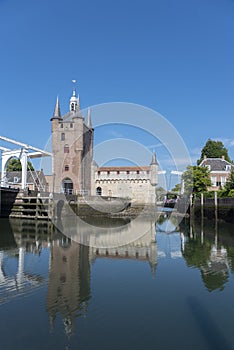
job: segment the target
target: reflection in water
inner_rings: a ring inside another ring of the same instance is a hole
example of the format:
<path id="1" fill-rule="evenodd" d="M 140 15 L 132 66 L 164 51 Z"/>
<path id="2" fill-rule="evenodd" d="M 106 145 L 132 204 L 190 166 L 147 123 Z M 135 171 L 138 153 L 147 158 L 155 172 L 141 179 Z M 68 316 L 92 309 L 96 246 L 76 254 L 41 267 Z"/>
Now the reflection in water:
<path id="1" fill-rule="evenodd" d="M 33 270 L 28 263 L 25 267 L 25 257 L 30 254 L 36 254 L 39 258 L 42 246 L 46 247 L 48 243 L 45 237 L 48 236 L 48 226 L 44 227 L 39 225 L 35 231 L 35 225 L 32 227 L 24 229 L 24 223 L 20 221 L 16 221 L 10 224 L 8 220 L 2 219 L 0 223 L 1 240 L 0 241 L 0 303 L 7 302 L 17 296 L 29 293 L 35 288 L 40 286 L 46 282 L 44 276 L 33 271 Z M 42 233 L 44 234 L 42 240 L 41 237 Z"/>
<path id="2" fill-rule="evenodd" d="M 183 255 L 189 267 L 190 266 L 194 266 L 200 269 L 202 279 L 206 287 L 210 292 L 217 289 L 222 291 L 229 278 L 229 271 L 231 267 L 233 259 L 233 253 L 228 258 L 228 249 L 225 245 L 225 236 L 218 235 L 218 227 L 216 222 L 213 228 L 208 222 L 206 227 L 203 221 L 201 226 L 197 223 L 190 223 L 189 230 L 188 232 L 188 226 L 184 228 L 187 232 L 187 239 Z M 231 246 L 229 244 L 229 250 L 231 250 Z M 232 247 L 234 246 L 232 239 Z M 224 223 L 222 227 L 225 227 Z"/>
<path id="3" fill-rule="evenodd" d="M 49 315 L 51 331 L 57 315 L 62 317 L 65 333 L 69 335 L 75 332 L 75 319 L 79 316 L 85 316 L 88 304 L 88 300 L 91 298 L 90 283 L 90 266 L 97 258 L 124 259 L 135 259 L 149 263 L 152 276 L 154 276 L 157 263 L 157 247 L 155 239 L 155 223 L 147 219 L 139 221 L 121 220 L 116 220 L 117 225 L 113 225 L 113 221 L 107 219 L 104 223 L 101 217 L 100 225 L 96 227 L 96 231 L 90 226 L 92 229 L 87 233 L 87 225 L 76 227 L 67 226 L 73 235 L 78 235 L 84 239 L 86 245 L 82 245 L 63 235 L 49 222 L 11 219 L 5 231 L 8 231 L 9 244 L 9 250 L 1 251 L 0 256 L 1 271 L 0 278 L 1 286 L 4 286 L 9 301 L 15 294 L 19 295 L 28 293 L 31 288 L 44 282 L 44 277 L 36 274 L 30 274 L 25 271 L 25 255 L 37 255 L 39 258 L 43 248 L 50 247 L 48 286 L 48 290 L 46 307 Z M 4 270 L 4 262 L 13 258 L 17 260 L 18 269 L 12 277 L 5 277 Z M 133 233 L 140 230 L 144 233 L 139 238 L 132 242 Z M 131 243 L 118 246 L 120 243 L 127 242 Z M 1 295 L 5 295 L 4 290 L 0 290 Z M 2 248 L 7 246 L 5 239 Z M 112 225 L 111 226 L 108 233 L 108 225 Z"/>
<path id="4" fill-rule="evenodd" d="M 90 284 L 93 264 L 98 260 L 105 258 L 105 266 L 109 264 L 108 268 L 112 269 L 113 264 L 119 260 L 123 260 L 127 269 L 129 261 L 137 260 L 148 267 L 150 281 L 154 283 L 157 289 L 151 292 L 159 291 L 159 284 L 169 280 L 173 273 L 173 268 L 177 263 L 184 260 L 188 267 L 194 267 L 200 271 L 201 279 L 205 291 L 223 290 L 227 284 L 234 270 L 234 241 L 231 233 L 233 228 L 226 225 L 221 226 L 202 223 L 194 223 L 188 224 L 184 221 L 177 224 L 175 217 L 171 219 L 164 215 L 158 219 L 157 226 L 152 219 L 148 218 L 137 220 L 116 220 L 115 224 L 110 220 L 95 222 L 95 226 L 69 226 L 65 229 L 70 233 L 69 237 L 62 235 L 50 222 L 28 221 L 13 219 L 9 221 L 5 220 L 0 220 L 0 305 L 18 296 L 25 295 L 41 286 L 46 286 L 46 296 L 45 307 L 50 325 L 50 329 L 53 333 L 56 326 L 55 319 L 62 319 L 62 328 L 66 335 L 76 334 L 76 320 L 86 316 L 91 303 L 91 298 L 95 291 L 95 284 L 92 291 Z M 84 240 L 85 245 L 75 242 L 72 237 Z M 172 271 L 159 269 L 169 265 Z M 195 304 L 190 298 L 189 307 L 193 308 Z M 195 315 L 198 321 L 203 312 Z M 166 278 L 162 279 L 162 271 L 166 273 Z M 162 294 L 168 293 L 166 286 Z M 154 280 L 150 277 L 150 270 L 153 277 L 157 276 Z M 159 297 L 160 293 L 154 293 L 157 297 L 153 302 Z M 47 260 L 45 264 L 45 252 L 47 252 Z M 140 265 L 135 264 L 136 272 Z M 88 217 L 86 221 L 93 224 Z M 146 278 L 145 282 L 152 286 Z M 170 227 L 170 233 L 165 229 Z M 155 226 L 157 231 L 155 235 Z"/>
<path id="5" fill-rule="evenodd" d="M 51 247 L 49 280 L 48 285 L 47 308 L 49 315 L 51 328 L 53 328 L 54 321 L 58 313 L 62 316 L 65 332 L 68 335 L 74 332 L 75 319 L 79 315 L 83 315 L 86 313 L 87 303 L 90 297 L 90 267 L 89 248 L 86 246 L 82 246 L 65 237 L 61 237 L 61 239 L 54 240 Z"/>

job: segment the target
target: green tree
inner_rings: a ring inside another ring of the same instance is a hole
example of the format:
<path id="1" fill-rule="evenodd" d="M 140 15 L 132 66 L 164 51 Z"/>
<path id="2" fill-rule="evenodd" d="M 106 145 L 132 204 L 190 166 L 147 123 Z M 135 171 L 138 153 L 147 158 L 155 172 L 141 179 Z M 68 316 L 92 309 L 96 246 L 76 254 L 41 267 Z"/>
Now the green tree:
<path id="1" fill-rule="evenodd" d="M 227 195 L 229 196 L 229 193 L 233 193 L 234 191 L 234 169 L 232 169 L 232 170 L 228 179 L 228 180 L 225 185 L 224 189 Z"/>
<path id="2" fill-rule="evenodd" d="M 6 171 L 9 172 L 16 171 L 20 171 L 22 170 L 22 166 L 20 160 L 17 158 L 14 158 L 10 159 L 10 160 L 7 165 Z M 27 167 L 28 172 L 29 170 L 34 171 L 34 168 L 31 162 L 29 161 L 28 160 Z"/>
<path id="3" fill-rule="evenodd" d="M 170 191 L 180 193 L 181 189 L 181 184 L 179 184 L 181 183 L 177 184 L 173 187 L 175 188 L 171 188 L 173 189 Z"/>
<path id="4" fill-rule="evenodd" d="M 182 176 L 182 180 L 184 181 L 184 189 L 186 193 L 198 193 L 207 191 L 207 186 L 212 186 L 209 174 L 209 171 L 207 167 L 193 166 L 188 166 L 186 171 L 184 172 Z"/>
<path id="5" fill-rule="evenodd" d="M 226 149 L 221 141 L 216 141 L 209 139 L 208 140 L 203 148 L 201 152 L 201 157 L 197 162 L 198 166 L 204 158 L 205 156 L 208 158 L 222 158 L 222 156 L 229 162 L 231 162 L 231 160 L 228 154 L 228 150 Z"/>

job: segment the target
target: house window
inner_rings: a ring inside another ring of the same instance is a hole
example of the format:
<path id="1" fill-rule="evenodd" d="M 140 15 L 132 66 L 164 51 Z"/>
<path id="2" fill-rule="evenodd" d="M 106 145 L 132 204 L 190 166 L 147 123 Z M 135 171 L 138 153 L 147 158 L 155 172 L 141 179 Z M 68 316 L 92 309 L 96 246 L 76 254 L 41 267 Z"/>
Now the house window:
<path id="1" fill-rule="evenodd" d="M 212 186 L 216 186 L 216 177 L 211 177 Z"/>
<path id="2" fill-rule="evenodd" d="M 65 165 L 65 171 L 69 171 L 69 165 Z"/>
<path id="3" fill-rule="evenodd" d="M 221 176 L 221 186 L 225 186 L 226 182 L 226 177 L 225 176 Z"/>
<path id="4" fill-rule="evenodd" d="M 64 141 L 65 139 L 65 133 L 61 133 L 61 141 Z"/>
<path id="5" fill-rule="evenodd" d="M 67 143 L 64 147 L 64 153 L 69 153 L 69 145 Z"/>

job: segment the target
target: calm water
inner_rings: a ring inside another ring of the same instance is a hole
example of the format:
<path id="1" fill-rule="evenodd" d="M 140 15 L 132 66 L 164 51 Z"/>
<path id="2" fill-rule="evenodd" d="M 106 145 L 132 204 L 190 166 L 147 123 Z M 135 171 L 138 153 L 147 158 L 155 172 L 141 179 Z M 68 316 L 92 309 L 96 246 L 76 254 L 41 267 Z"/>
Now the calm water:
<path id="1" fill-rule="evenodd" d="M 188 222 L 177 225 L 174 219 L 160 218 L 157 223 L 145 218 L 137 221 L 119 220 L 108 222 L 95 222 L 94 228 L 88 233 L 84 230 L 79 232 L 80 237 L 92 243 L 91 247 L 77 243 L 61 234 L 50 224 L 0 219 L 0 348 L 4 350 L 15 349 L 86 349 L 211 349 L 234 349 L 234 226 L 224 224 L 216 225 L 211 222 L 193 225 Z M 137 231 L 136 241 L 132 239 Z M 121 247 L 116 248 L 117 241 Z M 112 229 L 105 228 L 112 225 Z"/>

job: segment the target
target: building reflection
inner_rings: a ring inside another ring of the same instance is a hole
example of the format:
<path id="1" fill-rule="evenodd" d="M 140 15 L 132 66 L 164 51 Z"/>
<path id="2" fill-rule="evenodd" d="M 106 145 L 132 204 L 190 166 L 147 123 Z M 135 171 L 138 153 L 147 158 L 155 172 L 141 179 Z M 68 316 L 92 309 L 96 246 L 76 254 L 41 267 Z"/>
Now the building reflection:
<path id="1" fill-rule="evenodd" d="M 39 257 L 41 252 L 42 247 L 48 246 L 48 227 L 40 224 L 35 230 L 35 225 L 27 225 L 22 221 L 17 220 L 9 221 L 5 219 L 0 219 L 0 226 L 1 235 L 0 244 L 0 303 L 10 302 L 15 297 L 21 296 L 30 292 L 34 289 L 43 285 L 46 281 L 44 275 L 34 271 L 33 267 L 25 264 L 25 258 L 31 254 L 35 255 Z"/>
<path id="2" fill-rule="evenodd" d="M 191 221 L 189 226 L 183 227 L 186 232 L 186 241 L 183 255 L 189 267 L 190 266 L 194 266 L 200 269 L 203 282 L 208 291 L 223 290 L 229 279 L 230 270 L 232 265 L 233 255 L 228 257 L 228 249 L 231 249 L 231 244 L 233 247 L 233 240 L 228 242 L 226 241 L 227 237 L 218 227 L 217 223 L 207 222 L 196 223 Z M 222 224 L 222 228 L 225 228 L 225 224 Z"/>
<path id="3" fill-rule="evenodd" d="M 97 259 L 103 257 L 113 259 L 135 259 L 149 263 L 152 275 L 154 275 L 157 263 L 157 248 L 155 240 L 155 224 L 149 221 L 142 222 L 140 226 L 144 235 L 137 240 L 120 246 L 116 246 L 118 233 L 125 236 L 125 241 L 127 241 L 129 236 L 133 235 L 132 231 L 137 223 L 139 230 L 139 222 L 134 224 L 117 226 L 113 228 L 113 221 L 100 219 L 95 221 L 95 233 L 92 229 L 88 232 L 88 226 L 84 224 L 74 227 L 68 225 L 64 232 L 68 234 L 73 233 L 73 239 L 63 235 L 56 234 L 58 239 L 54 239 L 51 246 L 50 265 L 47 302 L 47 309 L 49 314 L 51 329 L 53 329 L 53 325 L 58 314 L 62 317 L 65 332 L 68 336 L 75 332 L 75 321 L 78 316 L 85 316 L 91 294 L 90 283 L 91 265 Z M 78 243 L 73 240 L 78 236 L 84 238 L 86 245 Z"/>
<path id="4" fill-rule="evenodd" d="M 7 225 L 3 231 L 7 233 L 6 237 L 2 235 L 0 259 L 0 287 L 4 286 L 6 293 L 0 289 L 1 295 L 8 295 L 8 301 L 14 296 L 18 296 L 32 291 L 32 288 L 44 284 L 48 284 L 46 307 L 49 317 L 51 332 L 57 317 L 62 319 L 64 331 L 68 336 L 75 332 L 75 321 L 77 317 L 85 316 L 91 295 L 90 281 L 91 277 L 91 266 L 98 259 L 102 258 L 131 260 L 135 259 L 149 264 L 149 269 L 154 277 L 157 264 L 157 246 L 155 238 L 155 222 L 148 219 L 137 221 L 114 219 L 99 219 L 88 223 L 74 227 L 68 225 L 64 232 L 67 236 L 62 233 L 48 221 L 24 220 L 13 219 L 6 221 Z M 38 262 L 42 262 L 42 250 L 49 248 L 49 272 L 44 270 L 41 274 L 33 272 L 34 265 L 30 266 L 32 271 L 28 272 L 28 265 L 25 261 L 34 260 L 36 255 Z M 17 268 L 11 279 L 5 272 L 5 261 L 10 259 L 17 259 Z M 78 243 L 73 239 L 81 236 L 84 244 Z M 72 236 L 68 237 L 72 231 Z"/>
<path id="5" fill-rule="evenodd" d="M 47 301 L 47 310 L 49 314 L 51 330 L 53 327 L 55 319 L 58 314 L 61 316 L 63 320 L 65 333 L 69 335 L 74 332 L 75 322 L 76 317 L 80 315 L 85 315 L 88 302 L 91 296 L 90 291 L 90 268 L 89 247 L 81 245 L 64 236 L 59 239 L 53 241 L 51 246 L 50 265 Z"/>

